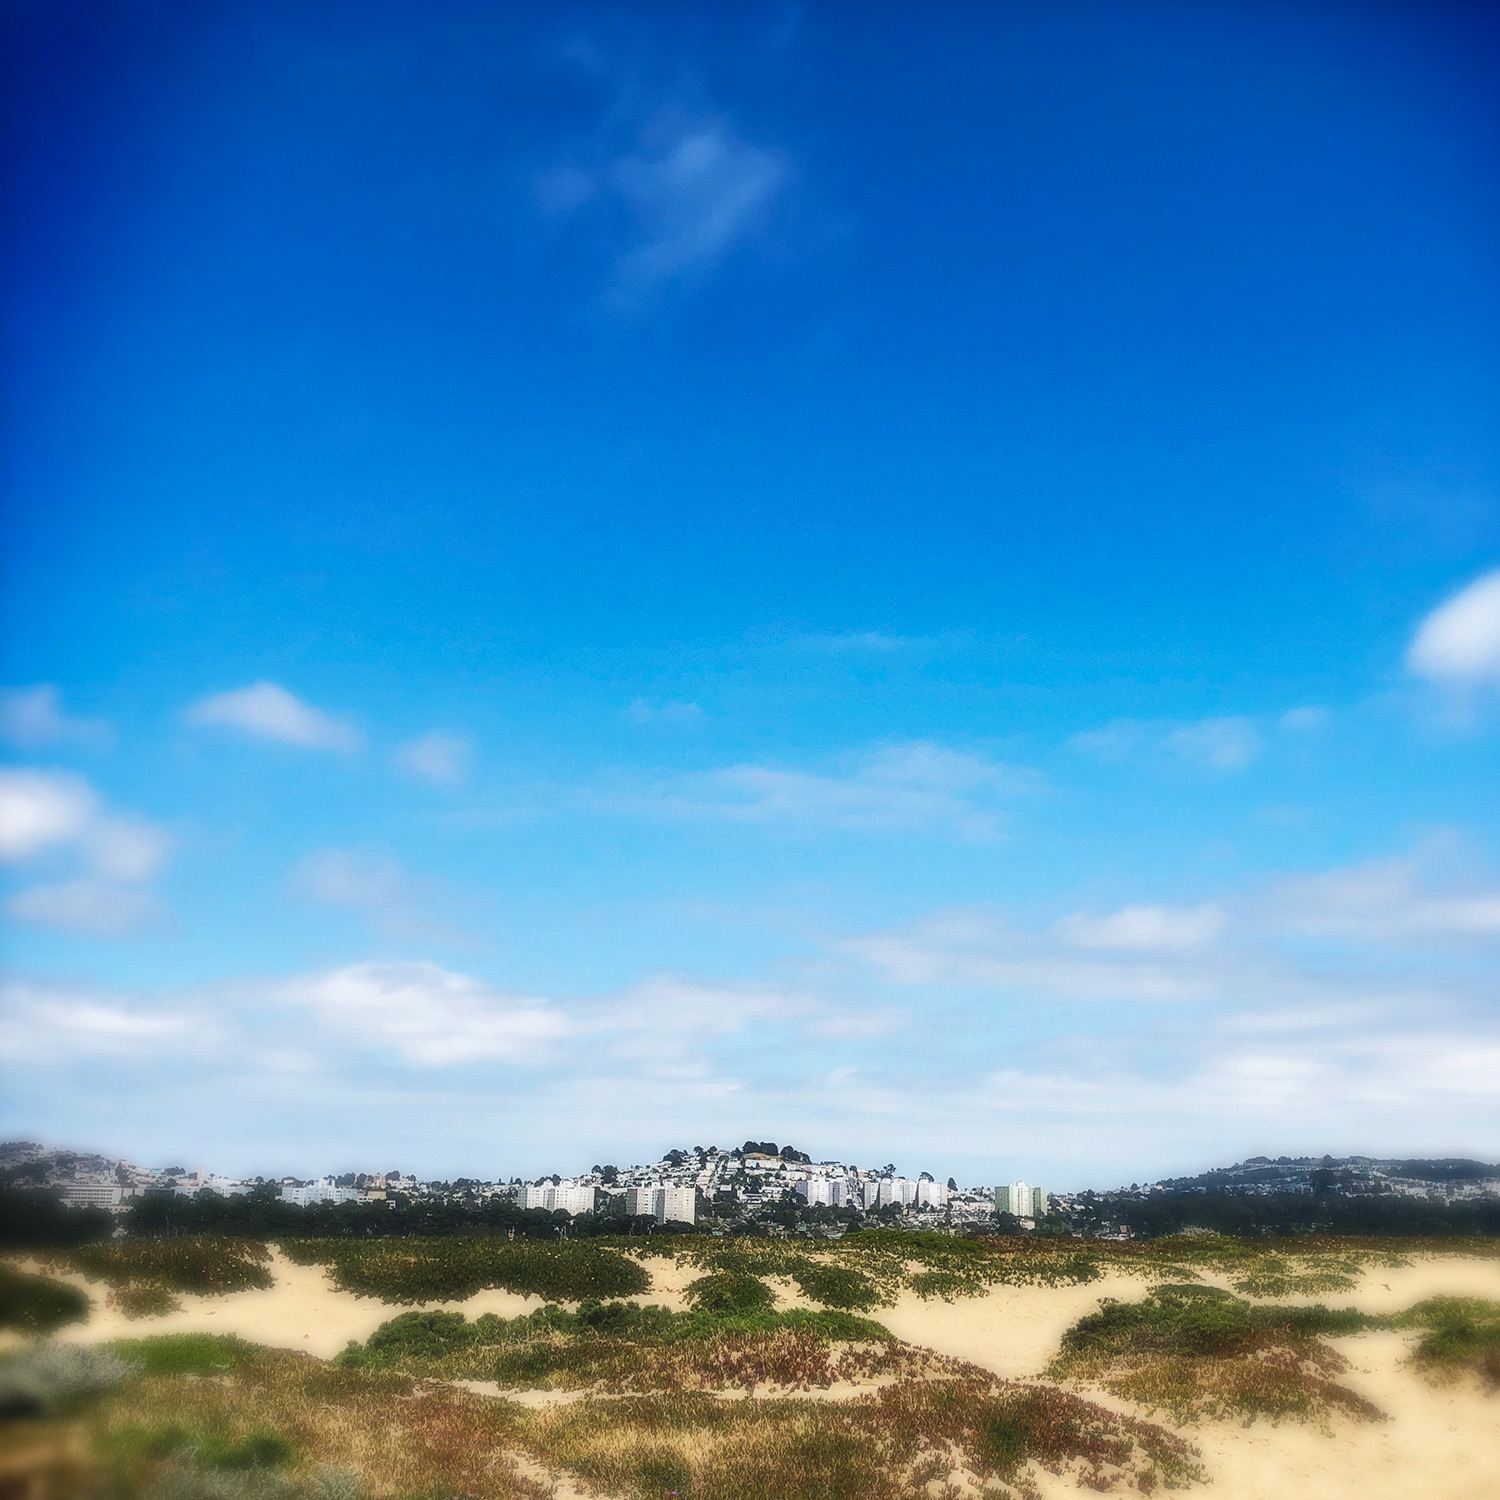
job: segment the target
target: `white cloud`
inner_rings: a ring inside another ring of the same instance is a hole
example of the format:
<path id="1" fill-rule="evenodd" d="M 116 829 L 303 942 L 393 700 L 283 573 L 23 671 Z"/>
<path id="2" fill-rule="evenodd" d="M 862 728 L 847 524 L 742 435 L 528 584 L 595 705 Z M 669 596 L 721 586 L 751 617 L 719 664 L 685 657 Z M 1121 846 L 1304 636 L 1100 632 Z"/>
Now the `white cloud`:
<path id="1" fill-rule="evenodd" d="M 1407 653 L 1406 665 L 1413 674 L 1431 681 L 1456 685 L 1500 682 L 1500 568 L 1475 581 L 1434 610 L 1423 621 Z"/>
<path id="2" fill-rule="evenodd" d="M 172 844 L 165 831 L 142 819 L 125 816 L 97 817 L 88 829 L 84 840 L 88 861 L 98 873 L 114 880 L 137 881 L 149 878 L 163 866 Z"/>
<path id="3" fill-rule="evenodd" d="M 114 937 L 134 932 L 160 919 L 164 912 L 159 901 L 150 893 L 139 888 L 87 877 L 30 888 L 11 896 L 4 905 L 8 917 L 21 922 L 95 936 Z"/>
<path id="4" fill-rule="evenodd" d="M 398 768 L 410 774 L 435 783 L 453 786 L 463 783 L 468 775 L 472 749 L 469 739 L 441 732 L 435 731 L 423 737 L 403 744 L 394 751 L 393 760 Z"/>
<path id="5" fill-rule="evenodd" d="M 0 858 L 12 861 L 28 858 L 53 845 L 80 839 L 96 815 L 100 798 L 84 780 L 66 773 L 0 768 Z"/>
<path id="6" fill-rule="evenodd" d="M 643 89 L 639 81 L 620 77 L 618 99 L 580 159 L 559 164 L 537 180 L 538 200 L 546 211 L 561 218 L 592 210 L 605 222 L 622 215 L 629 221 L 624 244 L 616 258 L 611 296 L 616 304 L 627 309 L 669 284 L 687 285 L 702 278 L 734 250 L 763 233 L 792 176 L 785 154 L 751 142 L 722 114 L 691 98 L 694 91 L 656 85 Z M 596 75 L 609 75 L 610 65 L 592 53 L 586 65 Z M 645 97 L 653 102 L 652 112 L 643 116 L 638 102 Z"/>
<path id="7" fill-rule="evenodd" d="M 941 912 L 903 929 L 868 934 L 840 942 L 840 949 L 881 973 L 887 982 L 905 986 L 945 987 L 1002 991 L 1039 999 L 1082 1002 L 1176 1002 L 1217 998 L 1222 980 L 1207 966 L 1174 962 L 1175 954 L 1099 959 L 1078 957 L 1071 941 L 1060 947 L 1055 935 L 1015 928 L 992 908 L 972 907 Z"/>
<path id="8" fill-rule="evenodd" d="M 865 756 L 851 771 L 839 776 L 756 765 L 737 765 L 682 782 L 655 800 L 639 803 L 643 811 L 653 805 L 680 816 L 706 816 L 744 823 L 789 825 L 873 834 L 907 830 L 946 829 L 968 839 L 987 840 L 999 835 L 999 817 L 994 801 L 1028 787 L 1032 777 L 1006 766 L 924 741 L 890 746 Z"/>
<path id="9" fill-rule="evenodd" d="M 691 730 L 701 726 L 704 716 L 702 708 L 695 702 L 667 702 L 656 706 L 643 698 L 637 697 L 625 712 L 630 721 L 644 728 L 649 726 L 675 730 Z"/>
<path id="10" fill-rule="evenodd" d="M 1057 924 L 1057 932 L 1067 941 L 1079 947 L 1127 949 L 1149 952 L 1181 950 L 1200 946 L 1218 936 L 1224 930 L 1226 918 L 1221 908 L 1210 904 L 1191 909 L 1179 909 L 1161 906 L 1133 905 L 1106 917 L 1093 917 L 1080 913 L 1065 918 Z"/>
<path id="11" fill-rule="evenodd" d="M 375 909 L 386 907 L 403 895 L 407 887 L 407 878 L 399 863 L 391 856 L 372 851 L 326 849 L 309 854 L 293 871 L 292 886 L 299 893 L 326 904 Z"/>
<path id="12" fill-rule="evenodd" d="M 29 769 L 0 769 L 0 859 L 21 862 L 59 854 L 84 865 L 89 874 L 19 892 L 6 901 L 5 911 L 14 920 L 99 935 L 119 935 L 159 915 L 157 900 L 132 885 L 150 878 L 163 866 L 171 847 L 166 831 L 138 817 L 105 813 L 101 798 L 85 780 L 67 773 Z"/>
<path id="13" fill-rule="evenodd" d="M 15 980 L 0 990 L 0 1011 L 6 1023 L 0 1029 L 0 1056 L 19 1064 L 72 1060 L 84 1057 L 137 1058 L 153 1054 L 178 1053 L 199 1047 L 212 1027 L 187 1014 L 144 1009 L 116 997 L 76 992 Z"/>
<path id="14" fill-rule="evenodd" d="M 15 744 L 28 749 L 59 743 L 100 744 L 109 741 L 110 727 L 101 721 L 72 718 L 63 712 L 55 684 L 40 684 L 30 688 L 0 690 L 0 735 Z"/>
<path id="15" fill-rule="evenodd" d="M 1249 765 L 1261 748 L 1260 738 L 1249 720 L 1241 717 L 1225 717 L 1205 720 L 1176 730 L 1167 739 L 1167 746 L 1184 757 L 1215 770 L 1238 771 Z"/>
<path id="16" fill-rule="evenodd" d="M 352 752 L 359 749 L 364 741 L 354 727 L 300 700 L 281 686 L 265 680 L 246 687 L 210 696 L 189 708 L 185 716 L 189 724 L 236 729 L 254 736 L 307 749 Z"/>
<path id="17" fill-rule="evenodd" d="M 1118 764 L 1132 758 L 1146 744 L 1146 734 L 1142 725 L 1133 720 L 1117 719 L 1098 729 L 1075 734 L 1067 741 L 1070 747 L 1107 763 Z"/>
<path id="18" fill-rule="evenodd" d="M 1429 866 L 1441 860 L 1441 850 L 1425 850 L 1409 856 L 1374 861 L 1284 880 L 1271 889 L 1265 905 L 1274 918 L 1295 933 L 1352 938 L 1371 943 L 1416 942 L 1450 943 L 1457 939 L 1500 939 L 1500 888 L 1469 880 L 1458 883 L 1451 878 L 1430 879 Z"/>
<path id="19" fill-rule="evenodd" d="M 1325 728 L 1329 722 L 1330 715 L 1327 709 L 1316 706 L 1305 706 L 1288 710 L 1281 715 L 1278 722 L 1282 728 L 1301 733 L 1311 733 Z"/>
<path id="20" fill-rule="evenodd" d="M 279 985 L 274 995 L 283 1003 L 305 1009 L 324 1030 L 353 1044 L 376 1045 L 419 1067 L 432 1068 L 491 1061 L 537 1063 L 574 1030 L 567 1018 L 546 1000 L 506 995 L 478 980 L 424 962 L 356 964 Z"/>
<path id="21" fill-rule="evenodd" d="M 635 214 L 641 239 L 621 260 L 618 270 L 621 289 L 630 294 L 648 290 L 667 280 L 708 268 L 763 224 L 766 211 L 787 180 L 787 165 L 781 154 L 749 144 L 722 120 L 685 118 L 670 111 L 658 117 L 644 130 L 636 149 L 618 161 L 605 173 L 605 183 Z"/>

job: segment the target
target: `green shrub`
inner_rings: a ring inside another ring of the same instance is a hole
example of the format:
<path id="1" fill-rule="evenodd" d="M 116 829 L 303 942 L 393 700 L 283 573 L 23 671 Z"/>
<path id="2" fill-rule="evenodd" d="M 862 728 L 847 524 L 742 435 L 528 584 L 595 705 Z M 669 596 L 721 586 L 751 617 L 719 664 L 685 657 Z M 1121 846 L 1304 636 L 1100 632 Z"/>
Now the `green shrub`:
<path id="1" fill-rule="evenodd" d="M 444 1239 L 356 1242 L 330 1240 L 287 1242 L 284 1252 L 301 1264 L 327 1264 L 336 1283 L 347 1290 L 391 1303 L 462 1301 L 485 1289 L 494 1288 L 563 1302 L 637 1295 L 648 1290 L 651 1280 L 639 1263 L 614 1250 L 588 1242 L 512 1241 L 489 1237 L 454 1237 Z"/>
<path id="2" fill-rule="evenodd" d="M 719 1271 L 696 1279 L 685 1288 L 685 1297 L 697 1312 L 716 1314 L 742 1314 L 774 1309 L 775 1297 L 771 1288 L 758 1277 L 734 1271 Z"/>
<path id="3" fill-rule="evenodd" d="M 138 1285 L 183 1292 L 214 1295 L 273 1286 L 273 1279 L 265 1264 L 271 1257 L 266 1247 L 258 1242 L 213 1236 L 197 1236 L 171 1239 L 142 1239 L 100 1242 L 79 1247 L 59 1257 L 63 1263 L 93 1279 L 100 1279 L 117 1288 Z"/>
<path id="4" fill-rule="evenodd" d="M 164 1286 L 151 1283 L 128 1283 L 112 1290 L 108 1299 L 110 1304 L 132 1320 L 145 1317 L 161 1316 L 180 1310 L 183 1304 Z"/>
<path id="5" fill-rule="evenodd" d="M 1422 1301 L 1395 1320 L 1399 1325 L 1425 1327 L 1427 1331 L 1412 1354 L 1413 1362 L 1436 1375 L 1452 1375 L 1467 1370 L 1479 1375 L 1492 1389 L 1500 1389 L 1500 1303 L 1479 1298 L 1437 1297 Z"/>
<path id="6" fill-rule="evenodd" d="M 86 1294 L 74 1286 L 46 1277 L 18 1271 L 7 1265 L 0 1265 L 0 1327 L 33 1334 L 49 1332 L 68 1323 L 87 1321 L 91 1301 Z"/>
<path id="7" fill-rule="evenodd" d="M 117 1340 L 110 1345 L 110 1350 L 146 1375 L 198 1375 L 227 1373 L 259 1358 L 262 1352 L 258 1347 L 233 1335 L 215 1335 L 199 1333 L 163 1334 L 143 1339 Z"/>
<path id="8" fill-rule="evenodd" d="M 1363 1419 L 1380 1415 L 1373 1406 L 1329 1378 L 1345 1370 L 1347 1362 L 1321 1338 L 1390 1325 L 1388 1320 L 1349 1309 L 1265 1307 L 1249 1304 L 1216 1287 L 1193 1284 L 1159 1286 L 1140 1302 L 1106 1301 L 1099 1311 L 1079 1320 L 1063 1337 L 1061 1351 L 1048 1371 L 1055 1377 L 1097 1379 L 1111 1392 L 1155 1409 L 1168 1409 L 1179 1422 L 1207 1416 L 1323 1418 L 1334 1408 Z"/>
<path id="9" fill-rule="evenodd" d="M 878 1287 L 867 1275 L 855 1268 L 808 1260 L 791 1267 L 791 1277 L 805 1296 L 827 1307 L 851 1310 L 869 1310 L 879 1305 L 882 1300 Z"/>

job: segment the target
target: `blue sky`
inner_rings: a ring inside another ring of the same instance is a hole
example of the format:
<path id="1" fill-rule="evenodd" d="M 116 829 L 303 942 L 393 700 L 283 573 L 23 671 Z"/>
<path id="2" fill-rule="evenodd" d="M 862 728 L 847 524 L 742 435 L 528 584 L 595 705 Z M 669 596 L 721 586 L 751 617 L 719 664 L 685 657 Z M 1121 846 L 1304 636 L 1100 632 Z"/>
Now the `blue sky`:
<path id="1" fill-rule="evenodd" d="M 252 1172 L 367 1168 L 509 1176 L 753 1137 L 982 1181 L 1020 1172 L 1061 1188 L 1151 1177 L 1260 1151 L 1500 1153 L 1500 487 L 1495 68 L 1500 32 L 1485 6 L 668 6 L 14 4 L 9 5 L 4 701 L 5 1132 Z"/>

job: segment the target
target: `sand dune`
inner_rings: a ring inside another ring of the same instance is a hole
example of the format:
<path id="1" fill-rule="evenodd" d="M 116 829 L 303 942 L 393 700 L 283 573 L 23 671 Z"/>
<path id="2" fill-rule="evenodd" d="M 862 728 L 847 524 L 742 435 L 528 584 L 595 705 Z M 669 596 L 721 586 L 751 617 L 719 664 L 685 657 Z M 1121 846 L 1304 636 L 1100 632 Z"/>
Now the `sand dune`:
<path id="1" fill-rule="evenodd" d="M 1434 1386 L 1403 1365 L 1411 1335 L 1379 1333 L 1338 1341 L 1353 1367 L 1344 1380 L 1388 1414 L 1386 1422 L 1364 1424 L 1338 1418 L 1330 1431 L 1297 1423 L 1206 1423 L 1184 1430 L 1203 1452 L 1218 1500 L 1496 1500 L 1500 1495 L 1500 1399 L 1466 1385 Z M 273 1288 L 218 1297 L 184 1297 L 179 1313 L 133 1322 L 107 1306 L 103 1288 L 70 1276 L 96 1299 L 89 1323 L 62 1332 L 67 1339 L 92 1342 L 159 1332 L 193 1331 L 234 1333 L 253 1341 L 331 1357 L 351 1339 L 363 1340 L 397 1309 L 334 1288 L 325 1269 L 297 1265 L 276 1254 Z M 1037 1378 L 1057 1349 L 1064 1330 L 1107 1297 L 1138 1298 L 1146 1285 L 1140 1277 L 1112 1275 L 1096 1283 L 1068 1287 L 996 1287 L 982 1298 L 930 1303 L 910 1293 L 877 1315 L 899 1338 L 1013 1378 Z M 1319 1299 L 1376 1312 L 1394 1311 L 1439 1293 L 1500 1298 L 1500 1262 L 1457 1256 L 1423 1256 L 1407 1267 L 1369 1269 L 1355 1291 Z M 699 1273 L 694 1267 L 651 1258 L 652 1290 L 641 1299 L 681 1309 L 685 1284 Z M 440 1304 L 474 1317 L 489 1311 L 510 1318 L 540 1305 L 538 1298 L 487 1290 L 463 1302 Z M 1039 1473 L 1036 1482 L 1045 1499 L 1080 1493 L 1070 1481 Z M 783 1306 L 808 1305 L 789 1284 L 777 1284 L 778 1300 Z M 1130 1408 L 1101 1392 L 1089 1396 L 1121 1412 Z"/>

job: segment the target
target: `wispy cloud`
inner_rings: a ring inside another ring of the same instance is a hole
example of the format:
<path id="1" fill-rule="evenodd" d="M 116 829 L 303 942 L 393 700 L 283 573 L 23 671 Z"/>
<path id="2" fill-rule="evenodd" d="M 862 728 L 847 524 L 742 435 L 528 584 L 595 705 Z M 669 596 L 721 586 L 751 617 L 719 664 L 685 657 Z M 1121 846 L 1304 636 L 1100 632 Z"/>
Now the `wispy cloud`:
<path id="1" fill-rule="evenodd" d="M 1199 947 L 1217 937 L 1225 928 L 1227 918 L 1221 908 L 1211 903 L 1196 908 L 1182 909 L 1151 905 L 1133 905 L 1107 916 L 1097 917 L 1080 913 L 1062 919 L 1055 929 L 1065 940 L 1079 947 L 1095 949 L 1123 949 L 1147 952 L 1174 951 Z"/>
<path id="2" fill-rule="evenodd" d="M 568 50 L 570 60 L 610 86 L 612 98 L 591 137 L 537 178 L 537 197 L 544 210 L 557 218 L 594 217 L 616 236 L 609 300 L 619 309 L 631 310 L 669 287 L 683 288 L 699 283 L 735 251 L 763 237 L 794 176 L 787 153 L 756 139 L 706 96 L 700 83 L 688 75 L 644 86 L 628 66 L 615 67 L 594 47 L 582 42 Z"/>
<path id="3" fill-rule="evenodd" d="M 362 748 L 363 736 L 351 725 L 303 701 L 277 684 L 263 680 L 250 686 L 209 696 L 190 707 L 184 715 L 188 724 L 237 730 L 253 737 L 307 749 L 349 753 Z"/>
<path id="4" fill-rule="evenodd" d="M 1169 748 L 1189 760 L 1218 771 L 1238 771 L 1248 766 L 1261 751 L 1260 737 L 1248 719 L 1241 717 L 1225 717 L 1205 720 L 1174 731 L 1166 740 Z"/>
<path id="5" fill-rule="evenodd" d="M 34 886 L 10 896 L 4 909 L 13 920 L 103 936 L 122 935 L 161 915 L 160 903 L 139 885 L 158 873 L 166 861 L 172 844 L 165 830 L 144 819 L 109 811 L 95 789 L 84 779 L 62 771 L 0 768 L 0 861 L 21 866 L 71 864 L 82 872 L 57 883 Z"/>
<path id="6" fill-rule="evenodd" d="M 218 1030 L 216 1023 L 181 1008 L 169 1009 L 130 1001 L 120 996 L 14 979 L 0 988 L 0 1011 L 6 1023 L 0 1029 L 0 1057 L 17 1064 L 44 1064 L 82 1057 L 126 1058 L 167 1057 L 202 1049 Z"/>
<path id="7" fill-rule="evenodd" d="M 0 737 L 25 749 L 43 748 L 50 745 L 71 743 L 88 746 L 107 744 L 112 736 L 111 727 L 105 721 L 72 717 L 63 711 L 57 688 L 52 684 L 41 684 L 32 687 L 0 690 Z"/>
<path id="8" fill-rule="evenodd" d="M 991 840 L 1000 834 L 1003 802 L 1037 785 L 1032 773 L 925 741 L 892 745 L 866 754 L 845 770 L 822 772 L 744 763 L 646 788 L 616 785 L 587 794 L 594 806 L 626 813 L 865 834 L 937 830 L 975 840 Z"/>
<path id="9" fill-rule="evenodd" d="M 1368 944 L 1434 944 L 1445 946 L 1466 940 L 1500 944 L 1500 882 L 1479 880 L 1470 872 L 1447 868 L 1445 843 L 1438 841 L 1417 853 L 1289 878 L 1275 884 L 1265 899 L 1266 910 L 1287 930 L 1310 935 L 1352 938 Z"/>
<path id="10" fill-rule="evenodd" d="M 1178 953 L 1111 943 L 1126 950 L 1103 958 L 1080 954 L 1074 936 L 1016 927 L 996 908 L 976 906 L 940 912 L 905 927 L 843 939 L 838 947 L 898 986 L 988 990 L 1041 1000 L 1098 1003 L 1142 1002 L 1151 1003 L 1215 999 L 1222 989 L 1211 967 L 1183 961 Z"/>
<path id="11" fill-rule="evenodd" d="M 697 729 L 702 725 L 705 716 L 700 705 L 695 702 L 673 701 L 655 704 L 642 697 L 636 697 L 626 711 L 626 717 L 637 726 L 681 731 Z"/>
<path id="12" fill-rule="evenodd" d="M 1070 748 L 1106 763 L 1115 764 L 1164 758 L 1183 762 L 1222 774 L 1243 771 L 1262 755 L 1268 734 L 1275 729 L 1303 735 L 1323 726 L 1329 717 L 1325 710 L 1305 707 L 1288 711 L 1272 722 L 1258 722 L 1246 716 L 1219 716 L 1186 723 L 1167 721 L 1116 719 L 1096 729 L 1073 735 L 1068 742 Z"/>
<path id="13" fill-rule="evenodd" d="M 468 935 L 442 918 L 440 912 L 455 905 L 454 894 L 438 881 L 413 877 L 390 852 L 378 848 L 326 849 L 307 854 L 292 870 L 287 883 L 292 894 L 320 904 L 355 911 L 369 919 L 378 930 L 395 936 L 461 943 L 469 941 Z"/>
<path id="14" fill-rule="evenodd" d="M 472 753 L 472 743 L 466 738 L 435 730 L 423 737 L 402 744 L 393 752 L 392 761 L 399 769 L 414 777 L 445 786 L 458 786 L 467 781 Z"/>

